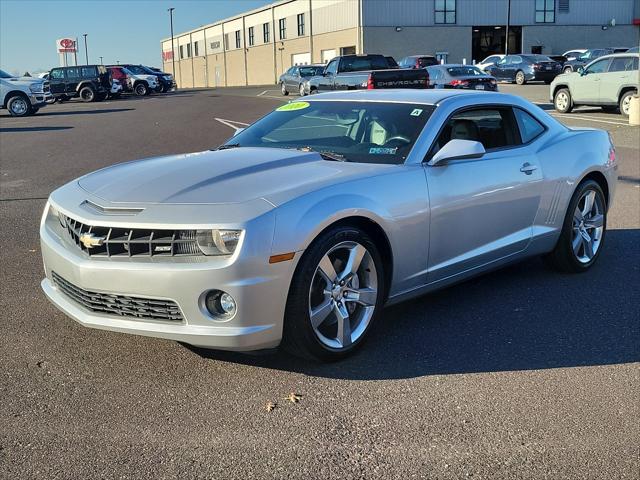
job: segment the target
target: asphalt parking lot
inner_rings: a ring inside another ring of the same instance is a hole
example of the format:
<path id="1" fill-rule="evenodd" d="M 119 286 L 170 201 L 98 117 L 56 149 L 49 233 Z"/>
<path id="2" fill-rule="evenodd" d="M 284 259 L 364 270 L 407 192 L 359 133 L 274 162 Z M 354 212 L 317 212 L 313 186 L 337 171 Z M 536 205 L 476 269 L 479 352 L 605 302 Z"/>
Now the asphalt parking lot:
<path id="1" fill-rule="evenodd" d="M 385 310 L 382 321 L 362 351 L 344 362 L 325 365 L 305 362 L 282 354 L 246 355 L 200 350 L 170 341 L 85 329 L 56 310 L 39 290 L 42 271 L 38 235 L 38 222 L 48 194 L 56 187 L 83 174 L 111 164 L 156 155 L 204 150 L 221 144 L 237 127 L 255 120 L 283 102 L 275 87 L 261 88 L 192 91 L 91 104 L 69 103 L 45 107 L 34 118 L 12 118 L 0 110 L 0 233 L 2 333 L 0 343 L 0 478 L 462 478 L 637 479 L 639 470 L 640 412 L 640 248 L 640 129 L 628 126 L 624 117 L 588 107 L 556 118 L 570 126 L 609 129 L 617 149 L 620 179 L 601 259 L 589 272 L 578 276 L 552 273 L 537 258 Z M 521 94 L 549 109 L 546 85 L 500 86 L 502 91 Z M 284 400 L 292 391 L 302 396 L 298 404 Z M 269 413 L 263 407 L 269 400 L 279 405 Z"/>

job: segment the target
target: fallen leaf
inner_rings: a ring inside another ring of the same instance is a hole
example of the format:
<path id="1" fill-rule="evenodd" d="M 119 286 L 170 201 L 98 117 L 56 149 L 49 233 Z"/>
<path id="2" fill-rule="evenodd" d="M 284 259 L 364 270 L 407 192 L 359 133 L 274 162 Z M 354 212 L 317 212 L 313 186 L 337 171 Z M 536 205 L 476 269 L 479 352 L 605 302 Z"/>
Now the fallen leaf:
<path id="1" fill-rule="evenodd" d="M 265 410 L 269 412 L 273 411 L 277 406 L 277 404 L 272 402 L 267 402 L 265 406 Z"/>
<path id="2" fill-rule="evenodd" d="M 289 394 L 289 396 L 285 399 L 293 403 L 297 403 L 301 400 L 302 396 L 293 392 Z"/>

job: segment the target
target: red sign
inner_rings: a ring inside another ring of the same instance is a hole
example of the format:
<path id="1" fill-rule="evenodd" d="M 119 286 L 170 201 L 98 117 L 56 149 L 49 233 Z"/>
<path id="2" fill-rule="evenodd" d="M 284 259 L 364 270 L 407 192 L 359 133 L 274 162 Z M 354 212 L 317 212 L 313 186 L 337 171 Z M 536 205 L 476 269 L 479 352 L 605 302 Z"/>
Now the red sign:
<path id="1" fill-rule="evenodd" d="M 63 38 L 57 40 L 56 45 L 57 43 L 57 49 L 59 53 L 72 53 L 76 52 L 76 40 L 69 38 Z"/>
<path id="2" fill-rule="evenodd" d="M 162 54 L 163 61 L 169 61 L 173 59 L 173 52 L 171 51 L 163 51 Z"/>

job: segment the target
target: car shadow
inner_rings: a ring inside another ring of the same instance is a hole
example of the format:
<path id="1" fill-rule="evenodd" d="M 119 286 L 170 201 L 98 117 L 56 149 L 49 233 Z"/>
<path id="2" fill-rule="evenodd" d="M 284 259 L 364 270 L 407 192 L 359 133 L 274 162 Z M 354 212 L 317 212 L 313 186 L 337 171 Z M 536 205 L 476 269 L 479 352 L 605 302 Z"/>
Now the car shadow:
<path id="1" fill-rule="evenodd" d="M 604 249 L 597 264 L 586 273 L 573 275 L 555 273 L 546 267 L 541 259 L 535 258 L 384 310 L 379 323 L 366 344 L 355 355 L 340 362 L 325 364 L 301 360 L 282 352 L 260 355 L 215 351 L 184 345 L 203 358 L 337 379 L 364 380 L 402 379 L 433 375 L 497 372 L 620 364 L 640 360 L 640 326 L 638 308 L 640 301 L 640 230 L 613 230 L 608 232 Z"/>
<path id="2" fill-rule="evenodd" d="M 123 112 L 136 110 L 133 108 L 114 108 L 110 109 L 87 110 L 65 111 L 57 112 L 59 111 L 46 111 L 38 113 L 38 117 L 43 116 L 54 116 L 77 115 L 86 115 L 101 114 Z"/>
<path id="3" fill-rule="evenodd" d="M 55 131 L 71 129 L 75 127 L 69 126 L 46 126 L 42 127 L 10 127 L 6 128 L 0 127 L 0 133 L 23 132 Z"/>

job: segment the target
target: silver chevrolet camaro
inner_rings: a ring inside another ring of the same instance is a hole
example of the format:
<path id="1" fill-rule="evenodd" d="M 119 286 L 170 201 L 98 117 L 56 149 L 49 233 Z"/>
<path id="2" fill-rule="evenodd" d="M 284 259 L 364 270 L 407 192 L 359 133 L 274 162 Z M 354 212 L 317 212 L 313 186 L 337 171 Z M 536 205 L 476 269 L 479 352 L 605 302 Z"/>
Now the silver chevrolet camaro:
<path id="1" fill-rule="evenodd" d="M 216 150 L 148 159 L 111 166 L 68 183 L 51 194 L 42 217 L 40 232 L 46 277 L 42 282 L 43 291 L 57 307 L 84 326 L 171 339 L 202 347 L 244 351 L 283 346 L 294 354 L 324 360 L 342 358 L 361 345 L 384 307 L 533 255 L 545 255 L 551 265 L 565 272 L 583 272 L 591 267 L 603 249 L 608 209 L 613 199 L 617 176 L 616 152 L 606 131 L 567 128 L 523 98 L 499 93 L 447 90 L 390 90 L 327 93 L 285 104 L 237 134 Z"/>

